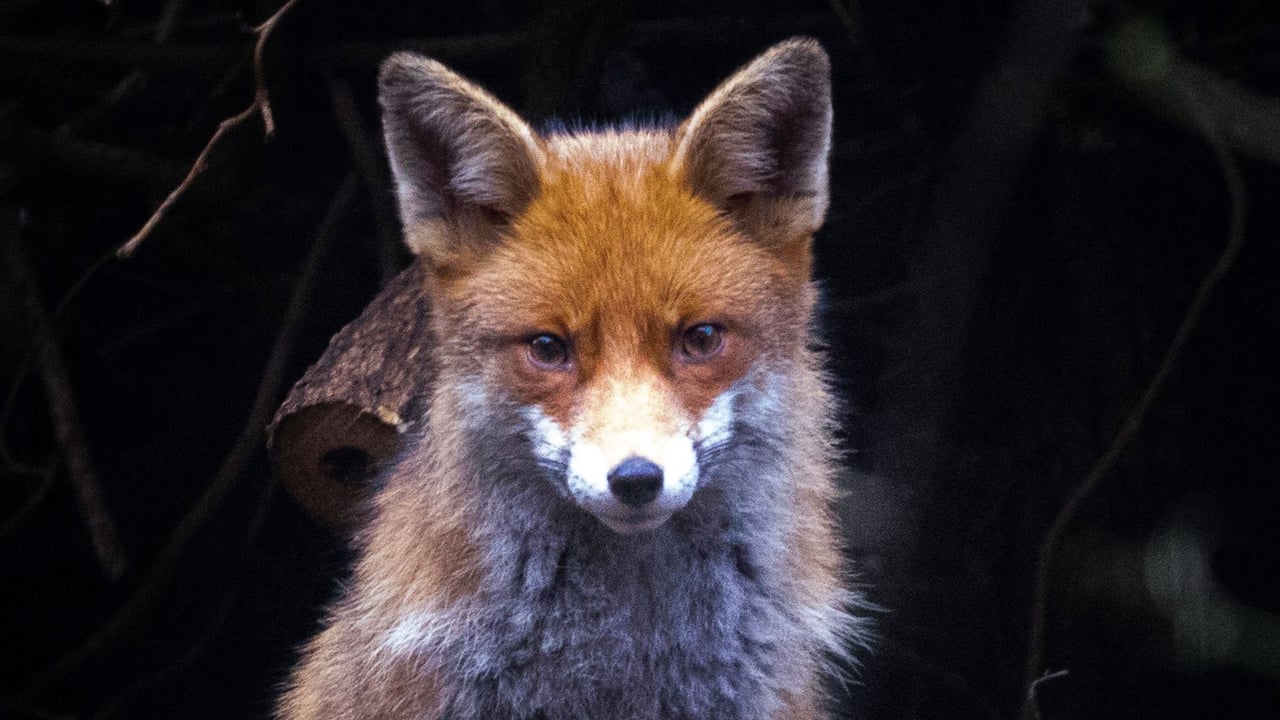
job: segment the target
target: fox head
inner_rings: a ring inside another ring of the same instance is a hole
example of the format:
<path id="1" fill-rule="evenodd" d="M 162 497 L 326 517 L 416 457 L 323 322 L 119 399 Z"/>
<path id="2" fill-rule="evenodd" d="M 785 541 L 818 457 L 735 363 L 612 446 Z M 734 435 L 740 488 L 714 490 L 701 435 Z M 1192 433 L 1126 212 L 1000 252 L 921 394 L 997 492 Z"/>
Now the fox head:
<path id="1" fill-rule="evenodd" d="M 433 60 L 410 54 L 395 54 L 381 67 L 380 88 L 384 130 L 407 243 L 428 269 L 440 387 L 446 389 L 476 431 L 523 438 L 526 452 L 563 496 L 620 534 L 652 530 L 683 508 L 706 479 L 709 459 L 731 440 L 743 412 L 769 413 L 768 405 L 787 402 L 772 386 L 806 360 L 814 295 L 810 277 L 812 235 L 821 224 L 827 205 L 831 115 L 829 60 L 815 41 L 797 38 L 777 45 L 732 75 L 676 127 L 540 135 L 495 98 Z"/>

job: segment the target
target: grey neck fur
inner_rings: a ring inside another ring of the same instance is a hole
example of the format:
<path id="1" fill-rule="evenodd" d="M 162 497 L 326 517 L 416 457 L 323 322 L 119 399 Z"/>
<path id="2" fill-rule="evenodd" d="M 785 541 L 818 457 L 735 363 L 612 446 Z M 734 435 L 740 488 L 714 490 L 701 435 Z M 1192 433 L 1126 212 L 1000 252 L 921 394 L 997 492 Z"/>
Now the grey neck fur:
<path id="1" fill-rule="evenodd" d="M 479 593 L 448 611 L 452 633 L 438 639 L 438 655 L 455 661 L 439 668 L 455 691 L 444 716 L 452 720 L 723 719 L 749 720 L 773 716 L 781 701 L 780 691 L 804 680 L 819 644 L 778 582 L 786 575 L 776 498 L 789 481 L 780 461 L 786 443 L 797 440 L 779 417 L 770 432 L 737 419 L 730 441 L 698 449 L 703 479 L 691 503 L 656 531 L 619 536 L 562 498 L 544 470 L 513 459 L 532 457 L 521 431 L 497 440 L 491 435 L 473 437 L 472 478 L 485 510 L 473 532 L 490 551 Z"/>

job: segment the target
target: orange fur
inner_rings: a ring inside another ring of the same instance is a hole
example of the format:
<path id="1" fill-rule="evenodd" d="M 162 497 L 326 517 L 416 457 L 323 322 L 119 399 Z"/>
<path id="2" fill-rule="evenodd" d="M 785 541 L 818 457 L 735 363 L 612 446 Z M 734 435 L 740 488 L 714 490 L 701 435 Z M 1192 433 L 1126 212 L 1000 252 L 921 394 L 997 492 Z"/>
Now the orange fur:
<path id="1" fill-rule="evenodd" d="M 553 418 L 570 423 L 582 391 L 646 373 L 670 379 L 681 414 L 698 418 L 714 398 L 743 374 L 749 362 L 761 357 L 795 361 L 806 332 L 805 322 L 812 300 L 806 276 L 801 279 L 785 262 L 749 241 L 680 178 L 669 173 L 672 138 L 657 132 L 550 139 L 540 194 L 510 228 L 508 240 L 472 267 L 455 265 L 435 290 L 443 307 L 465 306 L 468 333 L 485 345 L 505 345 L 504 362 L 492 379 L 497 386 L 512 388 L 518 399 L 542 404 Z M 672 331 L 699 322 L 723 323 L 727 333 L 725 350 L 715 361 L 701 365 L 681 365 L 671 359 Z M 551 330 L 574 341 L 576 366 L 567 376 L 527 371 L 520 340 L 540 330 Z M 441 316 L 455 322 L 447 309 Z"/>
<path id="2" fill-rule="evenodd" d="M 787 439 L 784 489 L 767 506 L 775 527 L 761 528 L 763 553 L 785 553 L 786 561 L 771 564 L 768 597 L 793 611 L 805 634 L 779 649 L 772 717 L 801 720 L 820 717 L 817 680 L 824 652 L 839 652 L 845 624 L 841 555 L 831 511 L 835 473 L 828 426 L 832 410 L 808 329 L 816 294 L 810 281 L 812 237 L 826 209 L 830 120 L 829 71 L 825 54 L 810 40 L 777 45 L 727 80 L 678 128 L 538 136 L 496 99 L 432 60 L 396 54 L 384 65 L 381 81 L 385 128 L 407 241 L 427 265 L 438 378 L 427 419 L 428 434 L 387 478 L 370 525 L 360 537 L 362 554 L 349 592 L 335 608 L 329 626 L 309 646 L 278 711 L 281 719 L 438 718 L 456 687 L 446 678 L 467 658 L 427 657 L 435 633 L 467 638 L 474 616 L 448 614 L 474 600 L 502 560 L 478 515 L 492 506 L 476 468 L 474 435 L 491 405 L 531 409 L 567 442 L 591 445 L 593 466 L 613 468 L 629 456 L 666 452 L 679 465 L 703 439 L 701 422 L 720 423 L 734 392 L 786 394 L 785 422 L 772 430 Z M 720 332 L 719 350 L 702 358 L 682 354 L 681 333 L 706 323 Z M 550 367 L 530 355 L 530 339 L 547 333 L 566 342 L 566 362 Z"/>

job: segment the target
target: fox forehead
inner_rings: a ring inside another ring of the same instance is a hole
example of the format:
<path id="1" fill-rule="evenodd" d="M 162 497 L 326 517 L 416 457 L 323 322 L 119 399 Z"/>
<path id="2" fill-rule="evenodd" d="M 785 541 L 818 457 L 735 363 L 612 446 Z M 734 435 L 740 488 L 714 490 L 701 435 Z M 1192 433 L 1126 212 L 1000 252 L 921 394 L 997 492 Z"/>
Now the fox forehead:
<path id="1" fill-rule="evenodd" d="M 544 139 L 545 161 L 540 173 L 540 189 L 523 213 L 513 220 L 500 246 L 480 260 L 460 285 L 470 304 L 490 319 L 516 332 L 550 331 L 580 338 L 584 342 L 638 341 L 657 333 L 665 341 L 672 330 L 694 322 L 734 323 L 742 333 L 756 330 L 748 326 L 768 319 L 808 282 L 774 255 L 742 236 L 722 213 L 694 193 L 672 160 L 672 137 L 670 131 L 652 130 L 551 136 Z"/>

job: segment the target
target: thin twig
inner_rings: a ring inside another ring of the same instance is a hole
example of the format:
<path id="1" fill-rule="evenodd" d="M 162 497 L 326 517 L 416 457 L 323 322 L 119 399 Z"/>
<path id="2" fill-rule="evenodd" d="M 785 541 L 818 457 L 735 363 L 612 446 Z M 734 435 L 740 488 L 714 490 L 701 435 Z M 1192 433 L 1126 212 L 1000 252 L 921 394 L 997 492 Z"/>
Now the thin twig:
<path id="1" fill-rule="evenodd" d="M 161 221 L 172 206 L 185 193 L 195 180 L 207 168 L 207 160 L 213 149 L 227 132 L 243 123 L 258 112 L 257 99 L 254 103 L 241 112 L 222 121 L 194 162 L 188 173 L 178 186 L 172 190 L 139 231 L 117 250 L 117 256 L 124 258 L 129 257 Z"/>
<path id="2" fill-rule="evenodd" d="M 1 243 L 10 278 L 21 303 L 30 334 L 55 436 L 63 454 L 78 506 L 102 570 L 109 579 L 116 580 L 122 575 L 127 565 L 126 557 L 112 518 L 83 433 L 79 412 L 66 361 L 60 349 L 18 236 L 15 230 L 12 236 Z M 17 223 L 5 223 L 15 228 Z"/>
<path id="3" fill-rule="evenodd" d="M 279 401 L 286 381 L 285 375 L 299 329 L 308 309 L 310 299 L 319 283 L 321 265 L 336 241 L 339 226 L 351 207 L 358 183 L 355 172 L 350 172 L 336 193 L 316 233 L 316 240 L 292 293 L 287 311 L 273 346 L 246 423 L 209 486 L 171 533 L 130 599 L 86 640 L 65 655 L 30 683 L 38 692 L 54 680 L 78 669 L 88 660 L 117 642 L 149 614 L 168 587 L 188 547 L 221 509 L 240 482 L 249 466 L 262 450 L 265 429 Z"/>
<path id="4" fill-rule="evenodd" d="M 173 189 L 140 230 L 116 251 L 119 257 L 129 257 L 153 230 L 176 201 L 185 193 L 195 180 L 206 169 L 208 157 L 224 135 L 253 116 L 261 115 L 264 128 L 264 135 L 268 138 L 274 135 L 275 124 L 267 89 L 263 59 L 266 44 L 276 26 L 282 18 L 299 0 L 288 0 L 269 18 L 255 29 L 256 39 L 254 50 L 255 95 L 252 103 L 243 111 L 222 121 L 213 135 L 197 157 L 188 173 L 179 185 Z"/>
<path id="5" fill-rule="evenodd" d="M 4 439 L 4 434 L 16 404 L 19 391 L 32 362 L 35 348 L 29 346 L 14 374 L 3 403 L 0 407 L 0 461 L 9 471 L 27 475 L 52 477 L 57 467 L 40 468 L 16 459 Z M 102 255 L 79 276 L 65 293 L 62 299 L 49 315 L 50 322 L 55 324 L 66 308 L 88 282 L 105 264 L 112 254 Z M 0 536 L 11 530 L 19 517 L 32 508 L 25 506 L 6 523 Z"/>
<path id="6" fill-rule="evenodd" d="M 1143 109 L 1194 133 L 1202 133 L 1206 123 L 1211 124 L 1224 143 L 1242 156 L 1280 165 L 1280 99 L 1251 89 L 1203 65 L 1190 61 L 1174 52 L 1158 20 L 1140 15 L 1110 34 L 1106 43 L 1112 59 L 1108 64 L 1109 78 L 1125 92 L 1125 99 L 1139 101 Z M 1185 95 L 1194 95 L 1198 100 L 1192 108 L 1185 100 Z M 1184 88 L 1183 92 L 1171 92 L 1174 87 Z"/>
<path id="7" fill-rule="evenodd" d="M 1224 179 L 1230 200 L 1227 243 L 1219 258 L 1202 279 L 1187 310 L 1149 383 L 1107 449 L 1059 511 L 1042 541 L 1037 560 L 1024 683 L 1029 690 L 1041 673 L 1044 658 L 1050 567 L 1059 543 L 1086 500 L 1108 474 L 1130 441 L 1138 432 L 1152 404 L 1160 393 L 1193 332 L 1198 325 L 1211 297 L 1235 261 L 1244 242 L 1247 210 L 1247 191 L 1243 177 L 1223 131 L 1195 88 L 1181 84 L 1173 76 L 1151 76 L 1147 80 L 1149 90 L 1162 93 L 1165 100 L 1181 104 L 1198 122 L 1200 133 L 1212 150 Z M 1034 718 L 1034 711 L 1028 698 L 1023 707 L 1023 718 Z"/>
<path id="8" fill-rule="evenodd" d="M 1069 671 L 1064 669 L 1043 674 L 1028 686 L 1026 701 L 1034 714 L 1034 720 L 1043 720 L 1040 711 L 1038 694 L 1040 686 L 1045 683 L 1069 675 Z"/>
<path id="9" fill-rule="evenodd" d="M 266 137 L 274 136 L 275 126 L 272 109 L 270 103 L 265 79 L 264 62 L 265 47 L 268 38 L 284 15 L 296 4 L 299 0 L 288 0 L 285 4 L 255 30 L 258 37 L 254 50 L 255 84 L 255 104 L 261 111 Z"/>

